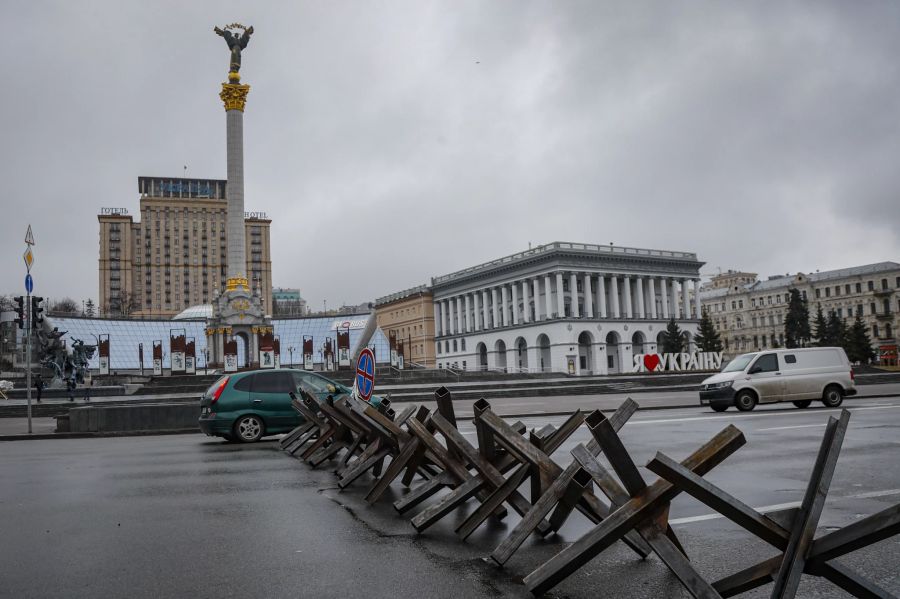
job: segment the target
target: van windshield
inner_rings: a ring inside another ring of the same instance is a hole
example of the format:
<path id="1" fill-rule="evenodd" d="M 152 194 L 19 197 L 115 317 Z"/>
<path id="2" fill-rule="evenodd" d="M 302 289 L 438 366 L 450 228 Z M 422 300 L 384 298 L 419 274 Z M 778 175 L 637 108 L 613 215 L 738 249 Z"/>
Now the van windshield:
<path id="1" fill-rule="evenodd" d="M 726 365 L 722 370 L 722 372 L 728 372 L 743 371 L 750 362 L 757 354 L 753 353 L 748 354 L 744 354 L 737 357 Z"/>

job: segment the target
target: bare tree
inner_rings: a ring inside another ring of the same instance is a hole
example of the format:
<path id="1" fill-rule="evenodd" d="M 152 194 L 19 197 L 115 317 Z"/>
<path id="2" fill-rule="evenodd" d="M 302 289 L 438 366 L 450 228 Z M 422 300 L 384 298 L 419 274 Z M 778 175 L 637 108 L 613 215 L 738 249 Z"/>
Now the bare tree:
<path id="1" fill-rule="evenodd" d="M 68 297 L 64 297 L 63 299 L 55 301 L 49 311 L 58 314 L 79 314 L 79 308 L 76 302 L 72 299 Z"/>

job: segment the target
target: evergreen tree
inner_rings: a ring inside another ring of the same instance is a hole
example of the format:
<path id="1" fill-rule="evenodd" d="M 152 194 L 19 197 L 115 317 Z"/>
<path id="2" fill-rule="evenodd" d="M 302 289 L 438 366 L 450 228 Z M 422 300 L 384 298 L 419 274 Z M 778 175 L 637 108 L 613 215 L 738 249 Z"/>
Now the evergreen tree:
<path id="1" fill-rule="evenodd" d="M 663 335 L 663 344 L 662 353 L 683 353 L 685 345 L 683 333 L 675 321 L 674 317 L 671 318 Z"/>
<path id="2" fill-rule="evenodd" d="M 821 304 L 817 304 L 817 310 L 814 327 L 813 336 L 816 339 L 814 346 L 825 346 L 829 345 L 826 340 L 827 332 L 827 324 L 822 309 Z"/>
<path id="3" fill-rule="evenodd" d="M 847 335 L 847 342 L 845 347 L 848 357 L 851 362 L 859 362 L 865 364 L 874 359 L 875 355 L 869 335 L 868 329 L 862 320 L 860 315 L 857 314 L 854 323 L 850 328 Z"/>
<path id="4" fill-rule="evenodd" d="M 809 314 L 806 300 L 804 300 L 798 290 L 793 288 L 789 290 L 789 303 L 787 313 L 784 320 L 785 344 L 786 348 L 792 348 L 803 347 L 809 342 L 810 334 Z"/>
<path id="5" fill-rule="evenodd" d="M 846 325 L 842 319 L 838 317 L 835 311 L 830 311 L 826 326 L 826 333 L 821 346 L 841 347 L 845 347 L 848 334 Z"/>
<path id="6" fill-rule="evenodd" d="M 90 317 L 95 317 L 95 306 L 93 300 L 88 298 L 85 303 L 85 316 Z"/>
<path id="7" fill-rule="evenodd" d="M 699 351 L 708 352 L 717 352 L 722 351 L 723 347 L 719 333 L 715 328 L 707 310 L 703 309 L 698 333 L 695 339 Z"/>

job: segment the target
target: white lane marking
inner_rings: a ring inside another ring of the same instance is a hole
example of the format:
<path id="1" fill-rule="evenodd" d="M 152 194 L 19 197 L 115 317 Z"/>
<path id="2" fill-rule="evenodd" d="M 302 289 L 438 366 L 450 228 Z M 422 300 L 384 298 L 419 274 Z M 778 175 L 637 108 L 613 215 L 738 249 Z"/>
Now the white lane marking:
<path id="1" fill-rule="evenodd" d="M 835 499 L 856 499 L 875 498 L 900 494 L 900 489 L 891 489 L 887 490 L 875 491 L 837 497 Z M 678 525 L 724 518 L 723 514 L 715 513 L 698 516 L 675 519 L 669 521 L 669 525 Z M 752 508 L 756 511 L 764 514 L 770 512 L 801 506 L 800 501 L 776 504 Z"/>
<path id="2" fill-rule="evenodd" d="M 634 420 L 629 421 L 629 425 L 646 424 L 653 424 L 677 422 L 690 421 L 735 420 L 734 416 L 728 415 L 724 416 L 712 416 L 646 420 Z M 774 417 L 778 416 L 782 417 L 796 415 L 811 415 L 813 412 L 786 410 L 755 414 L 745 414 L 738 417 L 741 419 L 753 418 Z M 858 407 L 846 408 L 851 412 L 867 410 L 876 410 L 900 408 L 900 405 L 892 404 L 892 405 L 864 407 Z M 836 408 L 830 409 L 817 410 L 814 414 L 837 412 L 842 408 Z"/>
<path id="3" fill-rule="evenodd" d="M 783 430 L 803 428 L 818 427 L 824 427 L 828 423 L 821 423 L 819 424 L 815 424 L 799 425 L 778 427 L 774 427 L 758 429 L 758 432 L 767 431 Z"/>

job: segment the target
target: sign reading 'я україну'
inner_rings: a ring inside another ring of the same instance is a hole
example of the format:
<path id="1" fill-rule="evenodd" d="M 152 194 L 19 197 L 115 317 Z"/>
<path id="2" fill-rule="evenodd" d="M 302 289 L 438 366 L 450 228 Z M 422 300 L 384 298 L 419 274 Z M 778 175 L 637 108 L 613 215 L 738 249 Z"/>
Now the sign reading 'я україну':
<path id="1" fill-rule="evenodd" d="M 711 370 L 717 370 L 722 366 L 723 352 L 695 352 L 694 353 L 634 354 L 632 373 L 645 372 Z"/>

